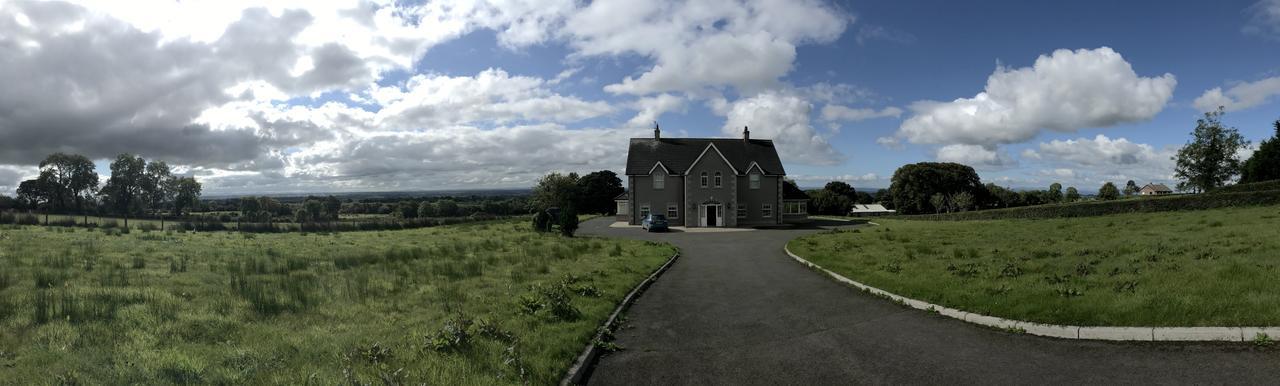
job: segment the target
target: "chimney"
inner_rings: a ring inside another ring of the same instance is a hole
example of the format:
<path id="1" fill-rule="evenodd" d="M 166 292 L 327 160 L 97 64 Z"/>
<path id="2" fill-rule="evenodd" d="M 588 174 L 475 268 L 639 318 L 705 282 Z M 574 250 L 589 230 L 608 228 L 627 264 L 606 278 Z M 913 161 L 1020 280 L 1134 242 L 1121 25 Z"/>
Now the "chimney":
<path id="1" fill-rule="evenodd" d="M 744 126 L 743 135 L 743 139 L 746 140 L 750 140 L 750 132 L 747 126 Z"/>
<path id="2" fill-rule="evenodd" d="M 660 140 L 660 128 L 657 122 L 655 121 L 654 135 L 654 139 L 656 140 Z"/>

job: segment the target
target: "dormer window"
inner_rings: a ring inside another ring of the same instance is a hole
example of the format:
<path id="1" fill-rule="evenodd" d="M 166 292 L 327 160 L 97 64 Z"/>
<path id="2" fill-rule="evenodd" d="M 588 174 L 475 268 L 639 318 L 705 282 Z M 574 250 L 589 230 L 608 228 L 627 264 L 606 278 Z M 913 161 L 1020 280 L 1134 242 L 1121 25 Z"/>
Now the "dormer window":
<path id="1" fill-rule="evenodd" d="M 708 175 L 705 171 L 700 174 L 700 185 L 703 189 L 708 187 Z"/>
<path id="2" fill-rule="evenodd" d="M 653 189 L 660 190 L 664 189 L 665 185 L 665 173 L 655 173 L 652 178 L 653 182 Z"/>
<path id="3" fill-rule="evenodd" d="M 722 187 L 722 173 L 720 172 L 715 172 L 714 177 L 714 185 L 717 189 L 718 188 Z"/>

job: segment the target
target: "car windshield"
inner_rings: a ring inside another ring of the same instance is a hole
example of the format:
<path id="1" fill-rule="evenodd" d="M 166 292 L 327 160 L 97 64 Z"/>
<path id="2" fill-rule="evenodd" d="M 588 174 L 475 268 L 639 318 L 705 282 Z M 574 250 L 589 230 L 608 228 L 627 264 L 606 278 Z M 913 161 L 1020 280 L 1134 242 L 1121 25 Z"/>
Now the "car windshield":
<path id="1" fill-rule="evenodd" d="M 651 218 L 652 220 L 659 221 L 665 221 L 666 219 L 664 215 L 652 215 Z"/>

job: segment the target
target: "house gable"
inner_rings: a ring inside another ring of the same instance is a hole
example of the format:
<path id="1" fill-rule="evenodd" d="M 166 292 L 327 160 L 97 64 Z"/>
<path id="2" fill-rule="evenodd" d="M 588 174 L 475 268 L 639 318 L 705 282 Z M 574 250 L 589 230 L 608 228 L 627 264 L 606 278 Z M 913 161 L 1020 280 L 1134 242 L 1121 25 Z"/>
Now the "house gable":
<path id="1" fill-rule="evenodd" d="M 714 143 L 710 143 L 703 151 L 690 165 L 686 172 L 687 173 L 692 171 L 709 151 L 714 150 L 717 155 L 727 164 L 734 175 L 741 175 L 734 166 L 719 150 Z"/>

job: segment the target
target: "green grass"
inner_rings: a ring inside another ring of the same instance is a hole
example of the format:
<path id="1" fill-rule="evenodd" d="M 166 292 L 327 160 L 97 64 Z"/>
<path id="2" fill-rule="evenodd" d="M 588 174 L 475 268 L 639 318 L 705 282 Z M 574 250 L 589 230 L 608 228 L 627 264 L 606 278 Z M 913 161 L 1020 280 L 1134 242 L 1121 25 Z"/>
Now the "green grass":
<path id="1" fill-rule="evenodd" d="M 530 232 L 525 220 L 468 224 L 416 230 L 322 234 L 272 234 L 152 232 L 111 233 L 77 228 L 0 226 L 0 384 L 87 382 L 109 384 L 198 383 L 232 384 L 383 383 L 469 384 L 556 383 L 623 295 L 675 252 L 670 246 L 642 242 L 591 238 L 567 238 Z"/>
<path id="2" fill-rule="evenodd" d="M 855 280 L 908 297 L 977 313 L 1033 322 L 1093 326 L 1280 326 L 1280 211 L 1278 205 L 1180 212 L 1140 213 L 1081 218 L 1026 220 L 944 221 L 875 219 L 882 226 L 812 235 L 791 241 L 790 250 L 810 261 Z"/>

